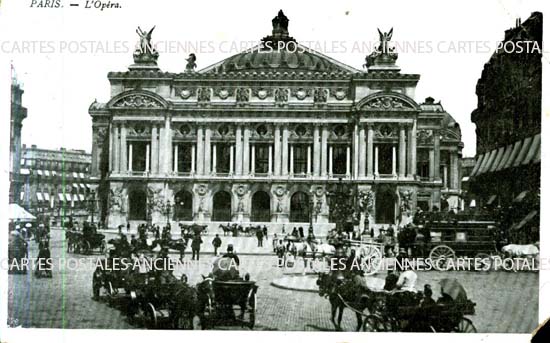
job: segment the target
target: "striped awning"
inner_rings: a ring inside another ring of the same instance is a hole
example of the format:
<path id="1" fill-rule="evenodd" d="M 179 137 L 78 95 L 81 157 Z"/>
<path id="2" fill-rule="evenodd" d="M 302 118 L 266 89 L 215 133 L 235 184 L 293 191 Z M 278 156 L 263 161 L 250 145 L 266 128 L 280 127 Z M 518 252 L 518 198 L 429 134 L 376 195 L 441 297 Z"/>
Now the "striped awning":
<path id="1" fill-rule="evenodd" d="M 80 172 L 79 175 L 81 179 L 84 179 L 85 178 L 84 173 Z"/>
<path id="2" fill-rule="evenodd" d="M 26 168 L 21 168 L 20 170 L 20 174 L 23 175 L 30 175 L 30 170 Z"/>
<path id="3" fill-rule="evenodd" d="M 39 169 L 38 171 L 37 169 L 37 175 L 42 176 L 43 175 L 43 171 Z"/>
<path id="4" fill-rule="evenodd" d="M 38 192 L 36 194 L 38 202 L 39 201 L 43 201 L 44 199 L 42 193 Z"/>
<path id="5" fill-rule="evenodd" d="M 44 170 L 44 174 L 47 178 L 48 177 L 50 176 L 50 172 L 48 170 Z"/>
<path id="6" fill-rule="evenodd" d="M 80 201 L 84 201 L 85 199 L 84 195 L 82 194 L 78 194 L 78 196 L 80 200 Z"/>
<path id="7" fill-rule="evenodd" d="M 541 135 L 537 133 L 537 135 L 518 141 L 511 145 L 499 147 L 478 156 L 470 177 L 478 176 L 485 173 L 494 172 L 531 163 L 536 163 L 540 162 L 541 139 Z"/>
<path id="8" fill-rule="evenodd" d="M 66 200 L 69 202 L 72 200 L 71 194 L 67 193 L 65 195 Z"/>
<path id="9" fill-rule="evenodd" d="M 79 188 L 79 184 L 75 183 L 72 184 L 74 188 L 78 189 Z"/>
<path id="10" fill-rule="evenodd" d="M 513 200 L 513 202 L 520 202 L 527 196 L 528 192 L 529 191 L 523 191 L 517 195 Z"/>
<path id="11" fill-rule="evenodd" d="M 66 201 L 66 198 L 65 198 L 63 193 L 58 193 L 58 199 L 61 201 Z"/>
<path id="12" fill-rule="evenodd" d="M 84 184 L 80 183 L 79 186 L 83 189 L 87 188 L 86 187 Z"/>
<path id="13" fill-rule="evenodd" d="M 50 197 L 49 193 L 43 193 L 44 198 L 46 201 L 50 201 Z"/>
<path id="14" fill-rule="evenodd" d="M 520 229 L 530 222 L 536 216 L 538 212 L 537 210 L 533 210 L 528 214 L 517 224 L 512 226 L 512 229 Z"/>
<path id="15" fill-rule="evenodd" d="M 57 176 L 57 172 L 55 171 L 51 171 L 52 176 Z"/>

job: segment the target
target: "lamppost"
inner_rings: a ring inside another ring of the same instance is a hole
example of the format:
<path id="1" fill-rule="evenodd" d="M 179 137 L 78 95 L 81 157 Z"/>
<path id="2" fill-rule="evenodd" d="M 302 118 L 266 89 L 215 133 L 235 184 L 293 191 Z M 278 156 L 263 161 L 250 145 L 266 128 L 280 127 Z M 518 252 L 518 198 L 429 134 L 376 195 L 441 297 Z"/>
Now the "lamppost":
<path id="1" fill-rule="evenodd" d="M 96 208 L 96 202 L 95 195 L 96 195 L 94 190 L 92 190 L 89 192 L 88 199 L 88 209 L 91 215 L 91 223 L 94 224 L 94 216 Z"/>

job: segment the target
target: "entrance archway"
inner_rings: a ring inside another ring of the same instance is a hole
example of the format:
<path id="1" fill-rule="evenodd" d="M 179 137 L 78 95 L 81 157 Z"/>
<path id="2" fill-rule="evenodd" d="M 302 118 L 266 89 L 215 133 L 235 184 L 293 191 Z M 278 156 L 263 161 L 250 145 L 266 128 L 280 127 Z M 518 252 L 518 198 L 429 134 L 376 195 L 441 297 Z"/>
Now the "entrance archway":
<path id="1" fill-rule="evenodd" d="M 268 193 L 264 191 L 259 191 L 253 194 L 252 201 L 251 221 L 256 222 L 269 222 L 271 217 L 270 208 L 270 197 Z"/>
<path id="2" fill-rule="evenodd" d="M 129 193 L 129 220 L 146 220 L 147 216 L 147 197 L 145 192 L 141 190 L 134 190 Z"/>
<path id="3" fill-rule="evenodd" d="M 290 211 L 290 222 L 310 222 L 310 215 L 309 206 L 310 208 L 309 199 L 309 195 L 304 192 L 295 192 L 291 198 Z"/>
<path id="4" fill-rule="evenodd" d="M 390 188 L 383 187 L 376 191 L 375 208 L 375 220 L 377 224 L 395 224 L 395 219 L 396 197 L 394 191 Z"/>
<path id="5" fill-rule="evenodd" d="M 175 195 L 175 203 L 174 216 L 174 220 L 182 220 L 189 221 L 193 219 L 193 197 L 191 192 L 184 190 L 182 190 Z"/>
<path id="6" fill-rule="evenodd" d="M 231 206 L 232 202 L 230 193 L 223 191 L 219 191 L 214 195 L 213 199 L 213 203 L 212 220 L 215 221 L 220 221 L 227 222 L 231 221 Z"/>

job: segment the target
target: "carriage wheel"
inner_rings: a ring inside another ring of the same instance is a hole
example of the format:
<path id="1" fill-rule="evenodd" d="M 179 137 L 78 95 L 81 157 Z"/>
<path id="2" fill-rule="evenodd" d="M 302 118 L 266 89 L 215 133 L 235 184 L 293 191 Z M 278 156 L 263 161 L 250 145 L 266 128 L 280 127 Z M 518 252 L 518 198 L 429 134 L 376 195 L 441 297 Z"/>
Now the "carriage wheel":
<path id="1" fill-rule="evenodd" d="M 147 328 L 154 329 L 156 329 L 158 324 L 158 318 L 157 313 L 153 304 L 149 303 L 148 303 L 145 310 L 145 321 Z"/>
<path id="2" fill-rule="evenodd" d="M 253 289 L 252 289 L 249 294 L 248 298 L 249 310 L 249 323 L 248 325 L 251 330 L 254 328 L 255 322 L 255 315 L 257 300 L 257 296 Z"/>
<path id="3" fill-rule="evenodd" d="M 486 261 L 488 262 L 487 266 L 486 266 L 483 267 L 487 269 L 482 269 L 482 271 L 487 271 L 491 269 L 492 265 L 492 260 L 490 255 L 486 253 L 477 253 L 474 258 L 482 260 L 485 266 L 485 260 Z"/>
<path id="4" fill-rule="evenodd" d="M 465 317 L 462 317 L 457 325 L 453 328 L 452 332 L 465 333 L 477 333 L 477 330 L 471 320 Z"/>
<path id="5" fill-rule="evenodd" d="M 360 247 L 359 251 L 359 255 L 361 258 L 361 262 L 365 261 L 364 267 L 362 266 L 363 270 L 367 276 L 375 274 L 380 270 L 382 263 L 382 255 L 381 250 L 374 246 L 367 246 Z"/>
<path id="6" fill-rule="evenodd" d="M 390 331 L 390 328 L 388 328 L 386 323 L 379 316 L 373 315 L 369 315 L 364 318 L 363 326 L 362 328 L 364 332 L 386 332 Z"/>
<path id="7" fill-rule="evenodd" d="M 100 251 L 101 253 L 105 253 L 106 249 L 106 244 L 105 240 L 102 240 L 100 244 Z"/>
<path id="8" fill-rule="evenodd" d="M 444 271 L 448 270 L 450 268 L 449 264 L 449 260 L 455 259 L 455 252 L 449 247 L 445 245 L 440 245 L 433 248 L 430 252 L 429 257 L 432 262 L 437 270 Z"/>

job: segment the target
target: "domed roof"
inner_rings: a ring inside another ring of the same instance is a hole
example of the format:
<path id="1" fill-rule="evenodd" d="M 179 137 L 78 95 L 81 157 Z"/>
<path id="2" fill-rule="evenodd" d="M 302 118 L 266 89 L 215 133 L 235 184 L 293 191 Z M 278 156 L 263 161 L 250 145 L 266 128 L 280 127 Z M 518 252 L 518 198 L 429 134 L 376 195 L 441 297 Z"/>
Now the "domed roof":
<path id="1" fill-rule="evenodd" d="M 272 21 L 273 27 L 272 35 L 263 38 L 261 44 L 245 51 L 232 56 L 206 68 L 201 71 L 203 73 L 219 73 L 241 71 L 255 71 L 259 72 L 276 71 L 319 72 L 350 72 L 355 73 L 359 71 L 296 42 L 294 38 L 290 37 L 288 33 L 288 19 L 280 10 L 278 14 Z"/>
<path id="2" fill-rule="evenodd" d="M 215 73 L 248 70 L 249 71 L 267 71 L 271 70 L 286 71 L 301 71 L 324 72 L 343 71 L 352 72 L 355 71 L 341 64 L 304 47 L 298 44 L 296 49 L 281 49 L 277 50 L 273 49 L 263 51 L 258 48 L 254 48 L 230 57 L 204 70 L 204 72 L 213 72 Z"/>

